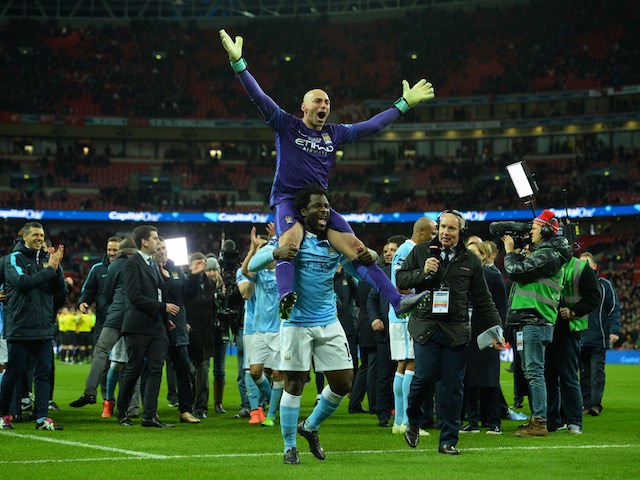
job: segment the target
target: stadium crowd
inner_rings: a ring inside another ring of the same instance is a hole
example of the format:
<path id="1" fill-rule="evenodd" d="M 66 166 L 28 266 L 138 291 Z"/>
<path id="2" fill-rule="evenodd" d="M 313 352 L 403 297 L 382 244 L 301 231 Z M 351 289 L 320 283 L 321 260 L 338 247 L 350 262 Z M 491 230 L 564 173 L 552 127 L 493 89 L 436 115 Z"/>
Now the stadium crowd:
<path id="1" fill-rule="evenodd" d="M 310 37 L 291 43 L 288 33 L 297 26 L 297 18 L 251 23 L 251 35 L 254 41 L 250 54 L 255 70 L 263 73 L 264 87 L 290 112 L 298 107 L 299 99 L 290 93 L 305 83 L 304 72 L 316 70 L 315 65 L 349 64 L 350 69 L 326 68 L 317 70 L 317 84 L 326 89 L 347 117 L 352 105 L 371 98 L 388 98 L 404 78 L 419 78 L 427 73 L 443 96 L 494 95 L 498 94 L 613 87 L 639 83 L 635 66 L 639 62 L 635 39 L 637 17 L 633 0 L 622 1 L 614 9 L 599 1 L 544 1 L 507 8 L 468 10 L 433 9 L 407 12 L 406 16 L 344 26 L 321 18 L 308 20 L 308 29 L 321 28 L 324 33 L 324 49 L 316 50 Z M 0 28 L 0 43 L 4 46 L 0 60 L 0 104 L 6 112 L 32 113 L 54 115 L 100 115 L 148 118 L 254 118 L 251 104 L 239 93 L 239 85 L 228 84 L 228 72 L 217 67 L 226 60 L 215 42 L 215 33 L 192 23 L 183 27 L 175 23 L 133 21 L 130 26 L 76 27 L 14 19 Z M 612 96 L 609 110 L 631 111 L 636 107 L 618 103 Z M 412 122 L 429 113 L 420 108 L 408 116 Z M 547 116 L 572 113 L 568 111 L 542 112 Z M 258 50 L 274 52 L 270 55 L 257 55 Z M 410 25 L 423 25 L 419 32 Z"/>

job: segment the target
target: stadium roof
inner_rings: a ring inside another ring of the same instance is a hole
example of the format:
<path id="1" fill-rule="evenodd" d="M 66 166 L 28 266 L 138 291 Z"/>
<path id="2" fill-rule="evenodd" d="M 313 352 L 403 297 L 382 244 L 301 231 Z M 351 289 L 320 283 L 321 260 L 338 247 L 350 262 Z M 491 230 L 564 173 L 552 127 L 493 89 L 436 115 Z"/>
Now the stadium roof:
<path id="1" fill-rule="evenodd" d="M 357 14 L 393 12 L 399 13 L 409 9 L 433 7 L 453 7 L 464 8 L 482 4 L 489 5 L 515 3 L 519 0 L 7 0 L 0 8 L 0 18 L 13 17 L 64 20 L 95 19 L 111 20 L 156 19 L 170 20 L 230 18 L 263 18 L 316 15 L 352 15 Z"/>

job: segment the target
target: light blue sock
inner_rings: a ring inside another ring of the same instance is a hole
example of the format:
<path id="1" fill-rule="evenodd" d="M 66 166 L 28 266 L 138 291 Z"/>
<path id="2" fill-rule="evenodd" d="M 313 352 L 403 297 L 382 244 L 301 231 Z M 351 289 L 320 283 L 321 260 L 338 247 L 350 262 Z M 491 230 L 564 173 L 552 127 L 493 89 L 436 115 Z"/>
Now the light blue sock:
<path id="1" fill-rule="evenodd" d="M 249 372 L 245 370 L 245 386 L 247 391 L 247 395 L 249 402 L 251 411 L 257 410 L 259 401 L 260 392 Z"/>
<path id="2" fill-rule="evenodd" d="M 48 417 L 41 417 L 37 419 L 37 423 L 41 423 L 45 421 L 45 419 L 46 421 Z"/>
<path id="3" fill-rule="evenodd" d="M 115 389 L 117 384 L 119 380 L 119 374 L 120 372 L 118 367 L 113 365 L 114 361 L 108 370 L 106 386 L 105 400 L 114 400 L 115 396 Z"/>
<path id="4" fill-rule="evenodd" d="M 267 416 L 269 418 L 275 419 L 277 411 L 278 410 L 283 392 L 284 381 L 277 381 L 273 383 Z"/>
<path id="5" fill-rule="evenodd" d="M 296 439 L 297 427 L 300 411 L 300 396 L 295 396 L 285 391 L 282 394 L 280 405 L 280 416 L 281 430 L 284 442 L 284 453 L 292 447 L 296 447 Z"/>
<path id="6" fill-rule="evenodd" d="M 338 407 L 345 396 L 340 396 L 331 391 L 330 387 L 327 385 L 322 391 L 320 400 L 310 415 L 305 422 L 304 429 L 311 431 L 318 430 L 320 424 L 330 416 Z"/>
<path id="7" fill-rule="evenodd" d="M 393 384 L 394 402 L 395 412 L 394 425 L 401 425 L 404 421 L 404 416 L 405 410 L 403 394 L 402 388 L 403 388 L 404 375 L 396 371 L 394 378 Z"/>
<path id="8" fill-rule="evenodd" d="M 405 369 L 403 382 L 402 387 L 402 392 L 404 409 L 403 412 L 404 424 L 408 424 L 408 417 L 406 413 L 406 409 L 408 408 L 408 397 L 410 390 L 411 384 L 414 377 L 414 371 L 406 370 Z"/>
<path id="9" fill-rule="evenodd" d="M 261 396 L 259 403 L 262 403 L 262 401 L 269 401 L 271 397 L 271 387 L 266 377 L 263 372 L 261 377 L 255 382 L 260 392 Z"/>

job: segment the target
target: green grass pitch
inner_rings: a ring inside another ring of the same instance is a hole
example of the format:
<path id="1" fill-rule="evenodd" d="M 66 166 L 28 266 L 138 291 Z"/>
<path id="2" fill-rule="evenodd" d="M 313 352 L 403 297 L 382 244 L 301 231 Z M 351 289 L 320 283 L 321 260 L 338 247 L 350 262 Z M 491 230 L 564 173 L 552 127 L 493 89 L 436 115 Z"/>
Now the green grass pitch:
<path id="1" fill-rule="evenodd" d="M 544 438 L 518 438 L 512 435 L 520 422 L 503 420 L 504 435 L 469 434 L 461 436 L 458 446 L 463 455 L 453 457 L 437 454 L 438 431 L 432 429 L 431 436 L 422 438 L 417 449 L 409 449 L 401 435 L 392 435 L 390 428 L 379 428 L 375 415 L 347 413 L 346 400 L 320 430 L 320 438 L 328 456 L 324 462 L 311 457 L 305 440 L 298 437 L 301 465 L 283 465 L 283 446 L 278 423 L 274 428 L 248 425 L 247 420 L 233 418 L 239 407 L 239 396 L 235 382 L 235 357 L 228 357 L 225 403 L 228 414 L 216 416 L 210 404 L 210 417 L 198 425 L 179 424 L 177 409 L 168 407 L 164 382 L 159 401 L 159 414 L 163 421 L 177 423 L 174 429 L 144 429 L 137 418 L 133 427 L 120 427 L 114 419 L 101 419 L 101 403 L 74 410 L 67 405 L 82 393 L 88 366 L 57 364 L 55 399 L 62 409 L 51 416 L 65 428 L 62 432 L 37 432 L 32 422 L 16 424 L 14 431 L 0 431 L 0 478 L 5 479 L 206 479 L 367 479 L 485 479 L 489 478 L 615 480 L 640 478 L 640 367 L 632 365 L 608 365 L 604 409 L 600 417 L 584 417 L 584 434 L 576 436 L 560 430 Z M 304 390 L 301 417 L 310 414 L 315 396 L 315 386 L 312 381 Z M 512 399 L 512 376 L 502 370 L 502 385 L 508 401 Z"/>

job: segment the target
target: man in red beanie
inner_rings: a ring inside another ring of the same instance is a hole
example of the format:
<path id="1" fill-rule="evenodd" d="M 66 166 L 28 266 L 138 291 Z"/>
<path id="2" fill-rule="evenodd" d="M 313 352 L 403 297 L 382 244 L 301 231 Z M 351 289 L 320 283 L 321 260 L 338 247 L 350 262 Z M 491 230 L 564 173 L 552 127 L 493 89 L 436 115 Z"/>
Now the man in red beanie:
<path id="1" fill-rule="evenodd" d="M 532 415 L 528 423 L 514 434 L 518 436 L 547 436 L 547 393 L 544 373 L 545 367 L 545 348 L 552 341 L 554 327 L 558 314 L 563 285 L 563 267 L 572 257 L 571 247 L 564 237 L 556 235 L 558 231 L 558 221 L 550 210 L 544 210 L 533 222 L 531 230 L 531 240 L 534 247 L 533 253 L 528 258 L 515 253 L 514 239 L 507 234 L 502 238 L 506 252 L 504 263 L 505 269 L 514 283 L 512 288 L 511 303 L 507 320 L 508 329 L 516 332 L 517 348 L 520 353 L 523 369 L 529 386 L 532 411 Z"/>

